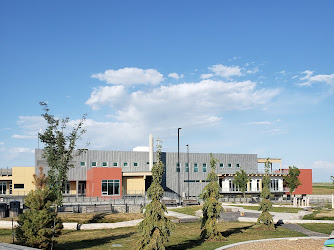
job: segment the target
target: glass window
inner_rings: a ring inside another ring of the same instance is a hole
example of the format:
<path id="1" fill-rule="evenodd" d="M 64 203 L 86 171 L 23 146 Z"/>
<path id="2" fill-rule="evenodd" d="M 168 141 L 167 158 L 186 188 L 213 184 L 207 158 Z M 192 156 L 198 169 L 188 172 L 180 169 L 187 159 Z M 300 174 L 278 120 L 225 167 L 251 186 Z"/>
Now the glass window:
<path id="1" fill-rule="evenodd" d="M 97 166 L 97 162 L 92 162 L 91 165 L 92 167 L 96 167 Z"/>
<path id="2" fill-rule="evenodd" d="M 117 161 L 116 163 L 115 161 L 113 164 L 114 167 L 117 167 L 118 165 Z"/>
<path id="3" fill-rule="evenodd" d="M 136 161 L 134 164 L 134 167 L 138 167 L 138 163 Z"/>
<path id="4" fill-rule="evenodd" d="M 176 172 L 180 172 L 180 164 L 178 162 L 176 165 Z"/>
<path id="5" fill-rule="evenodd" d="M 231 168 L 232 166 L 231 162 L 230 164 L 229 162 L 228 167 Z"/>
<path id="6" fill-rule="evenodd" d="M 80 166 L 83 167 L 87 166 L 86 165 L 86 162 L 80 162 Z"/>
<path id="7" fill-rule="evenodd" d="M 127 161 L 126 163 L 125 161 L 123 164 L 124 167 L 127 167 L 128 165 Z"/>
<path id="8" fill-rule="evenodd" d="M 108 165 L 108 163 L 107 162 L 103 162 L 102 166 L 105 167 L 109 166 Z"/>
<path id="9" fill-rule="evenodd" d="M 147 165 L 149 165 L 149 162 L 147 162 Z"/>
<path id="10" fill-rule="evenodd" d="M 7 187 L 7 183 L 5 182 L 0 182 L 0 194 L 6 194 Z"/>
<path id="11" fill-rule="evenodd" d="M 14 189 L 24 189 L 24 184 L 14 184 Z"/>
<path id="12" fill-rule="evenodd" d="M 194 172 L 198 172 L 198 164 L 196 163 L 194 163 Z"/>
<path id="13" fill-rule="evenodd" d="M 207 164 L 205 163 L 203 163 L 203 172 L 206 172 L 207 170 Z"/>
<path id="14" fill-rule="evenodd" d="M 120 193 L 120 180 L 102 180 L 102 195 L 119 195 Z"/>
<path id="15" fill-rule="evenodd" d="M 189 172 L 189 163 L 185 163 L 185 172 Z"/>
<path id="16" fill-rule="evenodd" d="M 236 167 L 239 168 L 240 166 L 239 162 L 238 164 L 237 162 Z"/>
<path id="17" fill-rule="evenodd" d="M 224 164 L 222 163 L 220 163 L 220 168 L 223 168 L 224 166 Z"/>

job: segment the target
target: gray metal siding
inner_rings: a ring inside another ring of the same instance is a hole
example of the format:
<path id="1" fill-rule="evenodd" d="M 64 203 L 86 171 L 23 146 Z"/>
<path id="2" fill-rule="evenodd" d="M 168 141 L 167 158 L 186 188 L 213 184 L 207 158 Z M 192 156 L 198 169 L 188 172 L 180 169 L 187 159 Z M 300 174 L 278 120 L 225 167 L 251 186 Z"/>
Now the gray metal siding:
<path id="1" fill-rule="evenodd" d="M 117 162 L 119 167 L 121 167 L 124 173 L 143 172 L 149 172 L 149 152 L 119 151 L 87 150 L 79 156 L 75 156 L 71 163 L 75 166 L 69 171 L 68 178 L 71 181 L 85 181 L 87 176 L 86 175 L 87 170 L 92 168 L 91 162 L 97 162 L 97 167 L 102 167 L 102 162 L 108 162 L 108 167 L 113 167 L 113 163 Z M 218 160 L 216 168 L 217 174 L 232 174 L 242 169 L 249 174 L 257 172 L 257 154 L 212 154 Z M 189 180 L 196 181 L 201 181 L 206 180 L 208 174 L 211 170 L 210 163 L 211 158 L 209 153 L 189 153 Z M 176 172 L 176 166 L 178 159 L 178 153 L 168 153 L 162 152 L 162 160 L 165 166 L 166 171 L 164 176 L 163 183 L 164 188 L 168 189 L 177 193 L 178 191 L 178 172 Z M 183 181 L 188 180 L 188 172 L 185 172 L 185 164 L 188 158 L 188 153 L 180 153 L 180 180 L 181 186 L 180 191 L 183 192 L 188 193 L 188 183 Z M 202 190 L 207 183 L 205 182 L 189 182 L 190 192 L 189 190 L 190 195 L 199 195 Z M 36 156 L 35 167 L 42 166 L 45 168 L 45 173 L 47 173 L 48 169 L 46 160 L 42 158 L 42 150 L 36 150 L 35 156 Z M 194 172 L 194 163 L 198 163 L 198 172 Z M 207 171 L 203 173 L 203 163 L 206 163 L 207 167 Z M 80 162 L 87 162 L 85 167 L 80 166 Z M 219 168 L 221 162 L 224 164 L 224 168 Z M 134 167 L 134 162 L 138 163 L 138 167 Z M 128 163 L 127 167 L 123 166 L 124 162 Z M 156 154 L 154 154 L 154 162 L 156 162 Z M 232 164 L 232 168 L 228 168 L 229 163 Z M 240 164 L 240 168 L 236 168 L 236 164 Z M 36 172 L 39 170 L 36 167 Z"/>

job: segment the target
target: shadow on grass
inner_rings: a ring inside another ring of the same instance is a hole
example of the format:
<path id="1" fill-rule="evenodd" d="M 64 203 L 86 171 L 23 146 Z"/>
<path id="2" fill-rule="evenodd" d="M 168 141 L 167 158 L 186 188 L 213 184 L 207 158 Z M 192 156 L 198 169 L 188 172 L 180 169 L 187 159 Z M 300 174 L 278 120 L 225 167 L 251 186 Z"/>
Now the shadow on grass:
<path id="1" fill-rule="evenodd" d="M 107 237 L 101 238 L 92 239 L 88 239 L 84 240 L 78 239 L 78 241 L 63 243 L 58 243 L 55 247 L 55 249 L 82 249 L 94 247 L 106 244 L 113 240 L 117 240 L 130 237 L 135 233 L 133 232 L 125 234 L 124 234 Z"/>
<path id="2" fill-rule="evenodd" d="M 250 228 L 254 225 L 250 225 L 252 226 L 249 226 L 237 228 L 230 229 L 222 232 L 221 233 L 224 237 L 228 237 L 233 234 L 242 233 L 243 233 L 242 230 L 245 230 Z"/>
<path id="3" fill-rule="evenodd" d="M 106 213 L 98 213 L 100 214 L 95 214 L 90 220 L 89 219 L 87 223 L 101 223 L 105 217 L 106 215 Z"/>
<path id="4" fill-rule="evenodd" d="M 199 246 L 205 241 L 200 238 L 196 239 L 190 240 L 188 240 L 180 244 L 176 245 L 174 245 L 166 247 L 166 250 L 172 250 L 170 249 L 177 250 L 190 249 L 195 247 L 198 246 Z"/>

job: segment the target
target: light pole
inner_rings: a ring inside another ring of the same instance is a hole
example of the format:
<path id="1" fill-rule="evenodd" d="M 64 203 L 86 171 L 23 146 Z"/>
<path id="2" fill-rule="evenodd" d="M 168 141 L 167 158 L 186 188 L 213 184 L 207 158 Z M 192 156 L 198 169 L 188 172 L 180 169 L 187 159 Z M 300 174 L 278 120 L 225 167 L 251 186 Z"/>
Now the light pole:
<path id="1" fill-rule="evenodd" d="M 190 167 L 189 160 L 189 146 L 187 143 L 186 147 L 187 145 L 187 157 L 188 171 L 188 200 L 190 195 L 190 190 L 189 185 L 190 187 L 189 180 Z"/>
<path id="2" fill-rule="evenodd" d="M 181 200 L 180 187 L 181 183 L 180 182 L 180 173 L 181 169 L 180 167 L 179 152 L 179 131 L 183 128 L 178 128 L 178 161 L 177 165 L 178 169 L 177 167 L 178 171 L 178 191 L 179 201 L 179 205 L 181 205 Z"/>

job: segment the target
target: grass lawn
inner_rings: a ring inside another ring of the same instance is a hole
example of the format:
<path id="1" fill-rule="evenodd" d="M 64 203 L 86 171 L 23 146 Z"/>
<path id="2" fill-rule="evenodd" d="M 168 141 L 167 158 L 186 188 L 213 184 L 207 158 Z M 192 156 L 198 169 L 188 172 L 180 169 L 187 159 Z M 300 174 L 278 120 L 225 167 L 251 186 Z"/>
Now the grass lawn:
<path id="1" fill-rule="evenodd" d="M 313 191 L 313 194 L 334 194 L 334 187 L 332 183 L 314 183 L 312 187 Z"/>
<path id="2" fill-rule="evenodd" d="M 180 208 L 176 208 L 170 209 L 170 210 L 181 213 L 195 216 L 195 212 L 202 209 L 202 205 L 194 205 L 192 206 L 184 207 Z"/>
<path id="3" fill-rule="evenodd" d="M 306 215 L 302 218 L 305 220 L 334 220 L 334 209 L 318 208 L 312 214 Z"/>
<path id="4" fill-rule="evenodd" d="M 272 207 L 270 210 L 270 212 L 275 212 L 292 213 L 297 213 L 302 210 L 302 208 L 286 207 Z M 259 206 L 248 206 L 238 205 L 234 205 L 232 206 L 242 207 L 246 209 L 259 211 Z"/>
<path id="5" fill-rule="evenodd" d="M 334 229 L 334 224 L 321 223 L 307 224 L 309 223 L 305 224 L 299 224 L 299 225 L 309 230 L 326 234 L 331 234 Z"/>
<path id="6" fill-rule="evenodd" d="M 195 223 L 185 223 L 177 224 L 168 244 L 167 245 L 167 249 L 214 249 L 221 246 L 243 241 L 268 238 L 290 237 L 305 236 L 303 234 L 279 227 L 274 231 L 264 231 L 251 228 L 254 223 L 239 222 L 227 223 L 219 223 L 219 229 L 227 240 L 220 242 L 202 241 L 199 236 L 200 234 L 200 222 Z M 64 231 L 62 236 L 57 239 L 58 243 L 54 249 L 111 249 L 113 244 L 121 244 L 126 249 L 135 249 L 137 245 L 139 237 L 138 230 L 134 227 L 130 227 L 128 228 L 122 228 L 106 230 L 74 231 Z M 10 243 L 11 241 L 11 230 L 0 230 L 0 241 Z"/>
<path id="7" fill-rule="evenodd" d="M 75 222 L 80 224 L 95 223 L 110 223 L 121 222 L 125 221 L 141 219 L 143 218 L 143 214 L 141 213 L 58 213 L 58 214 L 61 218 L 63 222 Z M 11 221 L 11 218 L 7 217 L 8 218 L 1 218 L 1 220 L 4 220 Z M 17 217 L 13 219 L 15 220 L 19 219 Z"/>

